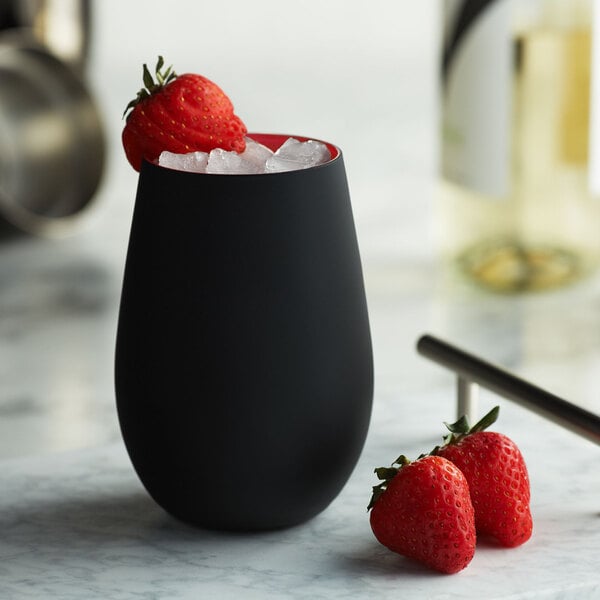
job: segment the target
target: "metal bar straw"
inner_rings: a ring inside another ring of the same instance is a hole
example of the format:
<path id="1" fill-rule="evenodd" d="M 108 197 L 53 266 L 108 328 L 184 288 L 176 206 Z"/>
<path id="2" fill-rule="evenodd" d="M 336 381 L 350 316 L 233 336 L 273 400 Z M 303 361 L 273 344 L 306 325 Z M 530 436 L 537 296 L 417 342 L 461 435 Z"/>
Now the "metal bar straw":
<path id="1" fill-rule="evenodd" d="M 600 445 L 600 416 L 579 407 L 524 380 L 490 363 L 484 361 L 431 335 L 423 335 L 417 342 L 417 351 L 422 355 L 454 371 L 458 375 L 459 411 L 472 417 L 469 413 L 475 412 L 476 393 L 478 384 L 514 402 L 595 443 Z"/>

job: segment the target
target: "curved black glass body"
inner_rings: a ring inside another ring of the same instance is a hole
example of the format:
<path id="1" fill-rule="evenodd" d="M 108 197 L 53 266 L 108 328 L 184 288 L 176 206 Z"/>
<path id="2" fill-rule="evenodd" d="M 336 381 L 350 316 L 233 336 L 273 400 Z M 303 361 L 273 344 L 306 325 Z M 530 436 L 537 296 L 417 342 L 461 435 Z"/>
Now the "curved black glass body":
<path id="1" fill-rule="evenodd" d="M 361 266 L 342 157 L 340 153 L 328 164 L 300 171 L 261 175 L 207 175 L 179 172 L 144 163 L 140 175 L 123 284 L 116 348 L 116 394 L 119 419 L 126 447 L 141 481 L 155 501 L 175 517 L 210 529 L 257 530 L 290 526 L 305 521 L 325 509 L 345 485 L 360 455 L 369 425 L 373 391 L 372 349 Z"/>

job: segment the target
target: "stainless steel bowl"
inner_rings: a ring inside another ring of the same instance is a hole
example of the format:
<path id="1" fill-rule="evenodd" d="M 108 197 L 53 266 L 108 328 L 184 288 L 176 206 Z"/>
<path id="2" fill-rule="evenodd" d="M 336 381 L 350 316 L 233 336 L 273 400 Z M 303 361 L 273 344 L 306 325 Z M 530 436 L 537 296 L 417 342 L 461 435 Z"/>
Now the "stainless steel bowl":
<path id="1" fill-rule="evenodd" d="M 50 49 L 54 55 L 83 74 L 87 61 L 90 39 L 92 15 L 92 9 L 90 0 L 0 0 L 0 30 L 19 28 L 29 28 L 36 39 Z"/>
<path id="2" fill-rule="evenodd" d="M 99 112 L 79 75 L 35 39 L 31 32 L 24 30 L 10 30 L 0 34 L 0 218 L 21 230 L 42 235 L 59 234 L 70 228 L 90 202 L 100 182 L 105 158 L 105 141 Z"/>

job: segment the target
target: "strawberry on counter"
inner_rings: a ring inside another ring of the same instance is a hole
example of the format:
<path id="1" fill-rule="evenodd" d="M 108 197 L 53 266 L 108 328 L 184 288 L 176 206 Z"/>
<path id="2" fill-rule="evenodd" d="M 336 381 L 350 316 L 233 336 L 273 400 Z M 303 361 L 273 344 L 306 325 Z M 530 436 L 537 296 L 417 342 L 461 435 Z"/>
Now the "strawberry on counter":
<path id="1" fill-rule="evenodd" d="M 464 418 L 451 425 L 447 425 L 451 433 L 445 438 L 445 444 L 435 449 L 433 453 L 452 461 L 464 474 L 469 483 L 478 533 L 494 536 L 503 546 L 514 547 L 523 544 L 531 537 L 533 527 L 530 509 L 530 486 L 527 468 L 523 456 L 514 442 L 502 433 L 483 431 L 496 420 L 498 413 L 497 406 L 471 428 Z"/>
<path id="2" fill-rule="evenodd" d="M 413 462 L 402 456 L 391 466 L 375 469 L 381 483 L 373 488 L 373 496 L 369 505 L 371 528 L 378 541 L 393 551 L 421 562 L 438 571 L 449 574 L 455 573 L 463 569 L 470 563 L 475 551 L 476 537 L 473 508 L 466 479 L 459 469 L 449 461 L 437 456 L 424 456 Z"/>
<path id="3" fill-rule="evenodd" d="M 477 535 L 492 535 L 504 547 L 515 547 L 524 543 L 531 537 L 533 526 L 530 508 L 530 487 L 527 469 L 522 455 L 515 443 L 502 433 L 483 431 L 496 420 L 499 411 L 496 407 L 471 428 L 465 416 L 453 424 L 447 426 L 450 432 L 444 439 L 444 444 L 411 463 L 403 455 L 390 467 L 376 468 L 375 472 L 381 483 L 373 488 L 373 494 L 369 506 L 371 527 L 377 540 L 394 552 L 418 560 L 443 573 L 455 573 L 465 568 L 474 556 Z"/>

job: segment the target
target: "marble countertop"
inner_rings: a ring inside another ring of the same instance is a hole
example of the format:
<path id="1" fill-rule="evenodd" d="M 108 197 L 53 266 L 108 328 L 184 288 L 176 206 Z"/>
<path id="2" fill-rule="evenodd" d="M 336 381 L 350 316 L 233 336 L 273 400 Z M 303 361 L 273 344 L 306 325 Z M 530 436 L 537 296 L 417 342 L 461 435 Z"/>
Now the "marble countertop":
<path id="1" fill-rule="evenodd" d="M 597 446 L 517 406 L 482 390 L 480 412 L 501 404 L 499 428 L 518 443 L 526 459 L 532 483 L 533 538 L 521 548 L 507 550 L 481 543 L 469 568 L 454 576 L 441 576 L 385 550 L 371 535 L 366 508 L 375 478 L 372 468 L 389 463 L 402 452 L 412 458 L 441 441 L 442 423 L 455 417 L 455 376 L 415 353 L 415 342 L 427 331 L 488 359 L 588 409 L 600 413 L 600 275 L 561 291 L 528 296 L 494 296 L 453 279 L 438 263 L 430 233 L 435 179 L 434 29 L 432 3 L 412 3 L 411 19 L 405 19 L 408 3 L 384 2 L 388 17 L 384 24 L 357 2 L 314 3 L 328 32 L 313 30 L 312 53 L 329 52 L 316 75 L 326 101 L 336 106 L 335 115 L 311 103 L 311 93 L 304 94 L 302 108 L 284 114 L 253 104 L 258 85 L 243 91 L 251 77 L 286 99 L 298 80 L 309 78 L 310 55 L 288 65 L 289 78 L 272 82 L 271 65 L 260 50 L 240 56 L 241 65 L 232 65 L 229 54 L 203 55 L 208 70 L 221 74 L 259 130 L 280 130 L 279 119 L 290 119 L 289 131 L 314 132 L 343 146 L 363 258 L 373 338 L 376 377 L 373 416 L 365 448 L 351 479 L 336 500 L 314 520 L 289 530 L 251 535 L 220 534 L 192 528 L 171 519 L 149 499 L 134 473 L 121 442 L 116 415 L 113 384 L 114 343 L 119 295 L 136 179 L 119 150 L 120 114 L 130 95 L 132 74 L 156 53 L 153 35 L 133 39 L 127 24 L 134 22 L 137 4 L 110 0 L 98 4 L 97 48 L 92 57 L 92 80 L 105 113 L 111 152 L 105 182 L 82 229 L 64 240 L 43 240 L 21 236 L 0 241 L 0 592 L 2 600 L 49 599 L 158 600 L 212 598 L 228 599 L 461 598 L 562 600 L 600 597 L 600 509 Z M 186 5 L 189 11 L 196 3 L 183 1 L 164 9 L 157 5 L 144 28 L 160 34 Z M 394 155 L 373 163 L 364 149 L 367 142 L 394 146 Z M 164 46 L 183 63 L 185 39 L 205 44 L 185 31 Z M 312 25 L 306 11 L 289 16 L 305 28 Z M 241 23 L 235 25 L 240 47 L 251 38 Z M 377 27 L 378 34 L 363 44 L 358 32 Z M 276 0 L 259 0 L 260 8 L 278 10 Z M 335 28 L 341 8 L 347 9 L 344 28 Z M 215 5 L 208 9 L 214 19 L 226 10 Z M 296 42 L 302 37 L 292 26 L 289 38 Z M 285 23 L 278 13 L 268 23 Z M 268 40 L 283 43 L 283 37 L 273 34 Z M 347 128 L 357 118 L 364 126 Z M 111 76 L 115 86 L 100 85 Z M 350 75 L 359 67 L 361 80 Z"/>
<path id="2" fill-rule="evenodd" d="M 455 576 L 442 576 L 391 553 L 377 543 L 370 532 L 366 505 L 374 480 L 373 467 L 390 462 L 400 451 L 414 457 L 440 440 L 442 421 L 454 418 L 454 378 L 449 372 L 417 355 L 413 344 L 424 330 L 449 339 L 593 410 L 599 410 L 595 379 L 599 362 L 600 281 L 594 279 L 555 293 L 525 297 L 493 297 L 457 283 L 448 283 L 433 260 L 417 258 L 387 265 L 365 264 L 374 343 L 376 387 L 372 424 L 363 455 L 344 491 L 323 513 L 304 525 L 286 531 L 247 535 L 221 534 L 191 528 L 170 518 L 148 498 L 133 471 L 119 437 L 110 375 L 118 275 L 105 272 L 92 259 L 93 247 L 71 264 L 64 256 L 56 273 L 42 263 L 30 277 L 37 284 L 20 282 L 23 301 L 35 287 L 37 302 L 12 308 L 11 326 L 5 322 L 0 340 L 5 357 L 1 393 L 2 458 L 0 462 L 0 598 L 52 598 L 155 599 L 180 598 L 398 598 L 591 598 L 600 593 L 596 558 L 600 549 L 600 481 L 596 476 L 597 446 L 482 389 L 481 412 L 498 403 L 502 406 L 498 427 L 519 443 L 530 469 L 535 530 L 532 539 L 520 548 L 508 550 L 480 543 L 470 567 Z M 48 242 L 21 242 L 9 249 L 17 256 L 39 245 L 37 259 Z M 34 361 L 42 347 L 47 354 L 45 367 L 24 360 L 29 353 Z M 13 292 L 3 289 L 3 308 Z M 33 367 L 42 380 L 30 376 Z"/>
<path id="3" fill-rule="evenodd" d="M 140 486 L 119 443 L 43 457 L 5 460 L 0 463 L 0 524 L 2 528 L 0 551 L 0 597 L 9 598 L 113 599 L 232 598 L 268 599 L 390 598 L 594 598 L 600 591 L 600 576 L 596 567 L 600 538 L 597 500 L 600 484 L 590 475 L 595 472 L 596 452 L 572 436 L 523 414 L 506 415 L 504 428 L 520 441 L 531 471 L 535 533 L 527 545 L 509 550 L 479 544 L 471 566 L 456 576 L 439 575 L 386 551 L 371 537 L 365 508 L 372 465 L 398 446 L 398 439 L 412 453 L 433 440 L 424 415 L 443 410 L 444 394 L 415 394 L 423 410 L 396 409 L 396 427 L 385 427 L 378 409 L 367 448 L 349 484 L 329 508 L 309 523 L 286 531 L 247 535 L 221 534 L 194 529 L 171 519 L 151 501 Z M 400 396 L 387 401 L 402 406 Z"/>

